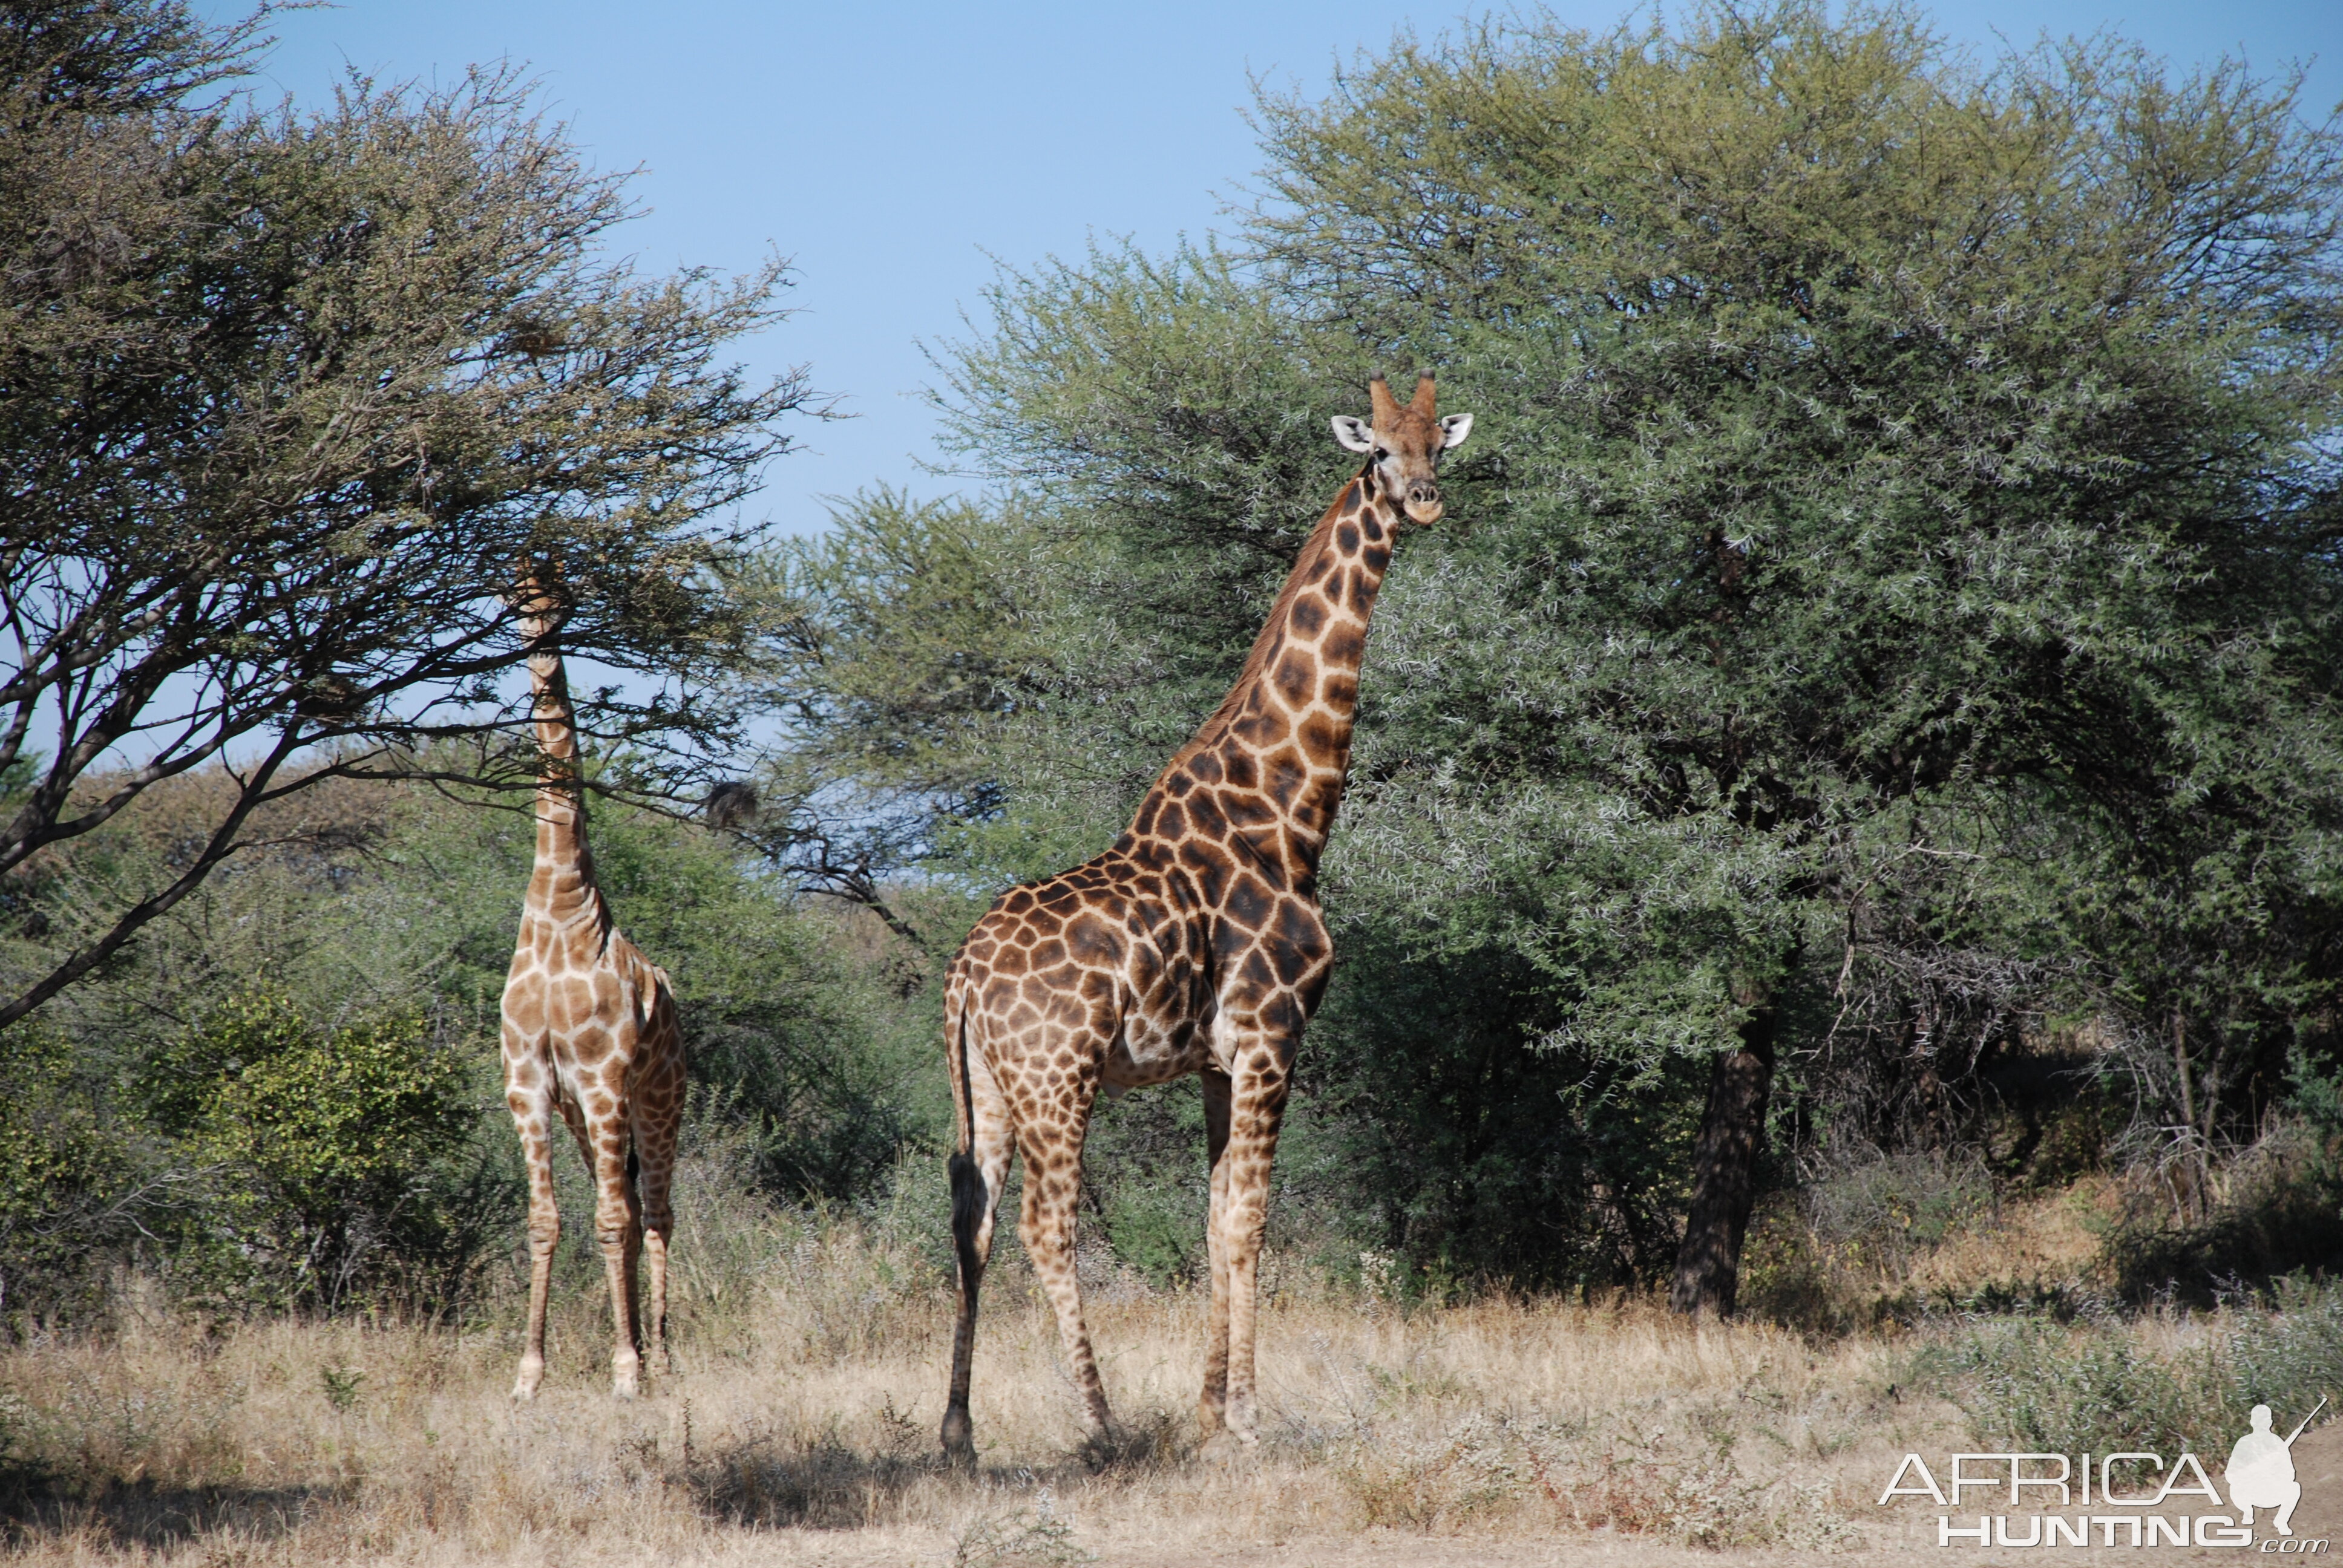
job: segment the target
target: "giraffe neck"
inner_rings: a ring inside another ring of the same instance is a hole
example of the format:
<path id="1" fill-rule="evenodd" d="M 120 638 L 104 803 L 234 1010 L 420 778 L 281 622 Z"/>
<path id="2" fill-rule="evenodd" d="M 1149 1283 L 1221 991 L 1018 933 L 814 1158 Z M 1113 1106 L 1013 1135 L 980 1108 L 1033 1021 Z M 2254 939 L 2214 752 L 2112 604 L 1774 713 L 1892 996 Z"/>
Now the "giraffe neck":
<path id="1" fill-rule="evenodd" d="M 1125 849 L 1165 831 L 1171 802 L 1183 802 L 1177 818 L 1190 832 L 1211 832 L 1216 819 L 1246 842 L 1266 866 L 1282 871 L 1289 886 L 1311 885 L 1341 799 L 1347 772 L 1368 622 L 1399 530 L 1400 515 L 1366 474 L 1348 482 L 1307 539 L 1232 690 L 1161 774 L 1121 843 Z"/>
<path id="2" fill-rule="evenodd" d="M 535 800 L 535 848 L 533 871 L 526 901 L 528 910 L 565 923 L 586 918 L 605 928 L 609 920 L 595 882 L 589 849 L 587 844 L 574 718 L 562 661 L 558 654 L 538 654 L 528 658 L 533 698 L 532 720 L 539 754 L 539 783 Z"/>

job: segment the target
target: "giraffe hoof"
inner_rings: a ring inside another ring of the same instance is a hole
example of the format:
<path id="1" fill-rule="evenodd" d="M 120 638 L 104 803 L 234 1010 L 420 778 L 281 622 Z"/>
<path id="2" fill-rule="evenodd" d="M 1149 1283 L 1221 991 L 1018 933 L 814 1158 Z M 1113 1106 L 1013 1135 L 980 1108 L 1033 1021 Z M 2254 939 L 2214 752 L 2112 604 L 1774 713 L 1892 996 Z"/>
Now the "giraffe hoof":
<path id="1" fill-rule="evenodd" d="M 1196 1450 L 1196 1458 L 1208 1463 L 1223 1467 L 1234 1466 L 1254 1452 L 1240 1433 L 1224 1428 L 1207 1438 Z"/>
<path id="2" fill-rule="evenodd" d="M 541 1382 L 544 1363 L 538 1362 L 523 1362 L 512 1391 L 512 1398 L 519 1402 L 531 1401 Z"/>
<path id="3" fill-rule="evenodd" d="M 972 1422 L 967 1411 L 955 1408 L 947 1410 L 940 1431 L 940 1442 L 948 1463 L 955 1467 L 972 1468 L 977 1458 L 972 1438 Z"/>

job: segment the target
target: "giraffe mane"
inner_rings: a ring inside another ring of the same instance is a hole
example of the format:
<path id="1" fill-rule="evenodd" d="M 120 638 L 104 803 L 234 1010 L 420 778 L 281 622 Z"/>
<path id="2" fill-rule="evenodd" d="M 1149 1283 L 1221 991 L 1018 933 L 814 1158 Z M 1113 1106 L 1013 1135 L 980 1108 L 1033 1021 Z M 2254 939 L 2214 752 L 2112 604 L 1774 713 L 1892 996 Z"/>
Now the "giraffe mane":
<path id="1" fill-rule="evenodd" d="M 1236 678 L 1216 709 L 1205 719 L 1189 742 L 1181 748 L 1158 776 L 1160 782 L 1198 751 L 1218 741 L 1266 668 L 1272 650 L 1278 646 L 1285 631 L 1292 603 L 1307 587 L 1313 586 L 1311 568 L 1329 548 L 1336 525 L 1355 488 L 1373 484 L 1371 462 L 1340 491 L 1306 539 Z"/>

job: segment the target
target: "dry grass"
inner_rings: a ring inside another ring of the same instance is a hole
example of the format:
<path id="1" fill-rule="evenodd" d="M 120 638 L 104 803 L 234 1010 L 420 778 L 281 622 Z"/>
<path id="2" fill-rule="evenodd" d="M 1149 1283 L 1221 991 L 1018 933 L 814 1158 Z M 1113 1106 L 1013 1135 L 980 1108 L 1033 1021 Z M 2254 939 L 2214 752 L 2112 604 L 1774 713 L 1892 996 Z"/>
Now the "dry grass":
<path id="1" fill-rule="evenodd" d="M 1907 1192 L 1874 1193 L 1871 1211 L 1829 1216 L 1836 1224 L 1818 1224 L 1791 1193 L 1771 1194 L 1761 1206 L 1745 1256 L 1741 1302 L 1759 1313 L 1819 1333 L 1863 1332 L 1998 1297 L 2003 1302 L 2111 1297 L 2117 1285 L 2106 1254 L 2106 1236 L 2124 1220 L 2127 1198 L 2119 1181 L 2105 1177 L 2087 1177 L 2060 1191 L 1995 1201 L 1980 1171 L 1966 1209 L 1952 1203 L 1928 1225 Z"/>
<path id="2" fill-rule="evenodd" d="M 0 1553 L 34 1563 L 302 1563 L 334 1561 L 556 1564 L 605 1562 L 908 1563 L 968 1568 L 1093 1562 L 1191 1564 L 1274 1552 L 1279 1561 L 1529 1563 L 1555 1549 L 1617 1562 L 1913 1550 L 1923 1522 L 1875 1502 L 1902 1452 L 1966 1447 L 1975 1416 L 1912 1386 L 2021 1322 L 1804 1335 L 1755 1322 L 1688 1324 L 1647 1302 L 1488 1301 L 1448 1309 L 1413 1308 L 1267 1271 L 1262 1445 L 1235 1460 L 1196 1452 L 1192 1411 L 1202 1357 L 1203 1304 L 1194 1294 L 1155 1292 L 1088 1252 L 1093 1332 L 1123 1432 L 1105 1452 L 1084 1446 L 1051 1322 L 1012 1254 L 995 1266 L 980 1341 L 975 1407 L 981 1462 L 972 1474 L 944 1469 L 935 1445 L 950 1331 L 948 1293 L 916 1206 L 855 1223 L 789 1215 L 709 1196 L 742 1189 L 700 1171 L 679 1241 L 679 1369 L 630 1405 L 609 1400 L 598 1270 L 584 1247 L 564 1262 L 546 1387 L 528 1407 L 508 1401 L 521 1312 L 513 1301 L 467 1330 L 363 1322 L 196 1323 L 128 1289 L 110 1332 L 0 1351 Z M 2106 1194 L 2085 1189 L 1957 1229 L 1889 1278 L 1847 1271 L 1846 1291 L 2076 1276 Z M 2168 1312 L 2091 1327 L 2117 1351 L 2177 1367 L 2237 1324 Z M 2334 1350 L 2331 1303 L 2300 1320 L 2311 1362 Z"/>
<path id="3" fill-rule="evenodd" d="M 935 1457 L 949 1322 L 940 1280 L 849 1227 L 799 1231 L 757 1289 L 686 1292 L 678 1372 L 630 1406 L 608 1400 L 594 1297 L 581 1290 L 562 1302 L 547 1385 L 533 1405 L 508 1402 L 516 1322 L 468 1333 L 397 1324 L 267 1322 L 203 1327 L 136 1306 L 104 1340 L 32 1344 L 0 1358 L 0 1426 L 12 1468 L 10 1552 L 29 1562 L 307 1563 L 335 1559 L 568 1563 L 600 1560 L 860 1560 L 976 1564 L 1207 1556 L 1270 1543 L 1442 1535 L 1493 1544 L 1590 1533 L 1680 1546 L 1819 1546 L 1840 1541 L 1881 1458 L 1955 1430 L 1951 1410 L 1884 1398 L 1888 1351 L 1875 1341 L 1821 1349 L 1762 1326 L 1689 1327 L 1646 1305 L 1499 1302 L 1433 1312 L 1287 1290 L 1264 1318 L 1265 1429 L 1258 1453 L 1220 1463 L 1191 1451 L 1203 1312 L 1193 1295 L 1103 1290 L 1092 1322 L 1125 1436 L 1111 1453 L 1084 1452 L 1047 1311 L 1005 1270 L 984 1323 L 975 1404 L 982 1461 L 974 1475 L 948 1473 Z"/>

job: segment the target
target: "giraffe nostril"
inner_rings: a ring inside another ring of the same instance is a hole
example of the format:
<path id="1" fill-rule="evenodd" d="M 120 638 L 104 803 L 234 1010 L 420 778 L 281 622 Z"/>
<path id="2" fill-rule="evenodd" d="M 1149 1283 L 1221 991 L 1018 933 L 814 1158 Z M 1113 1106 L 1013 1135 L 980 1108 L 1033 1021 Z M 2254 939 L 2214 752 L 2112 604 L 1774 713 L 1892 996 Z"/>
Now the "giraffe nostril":
<path id="1" fill-rule="evenodd" d="M 1408 500 L 1422 505 L 1436 504 L 1441 498 L 1436 485 L 1427 482 L 1416 482 L 1409 487 Z"/>

